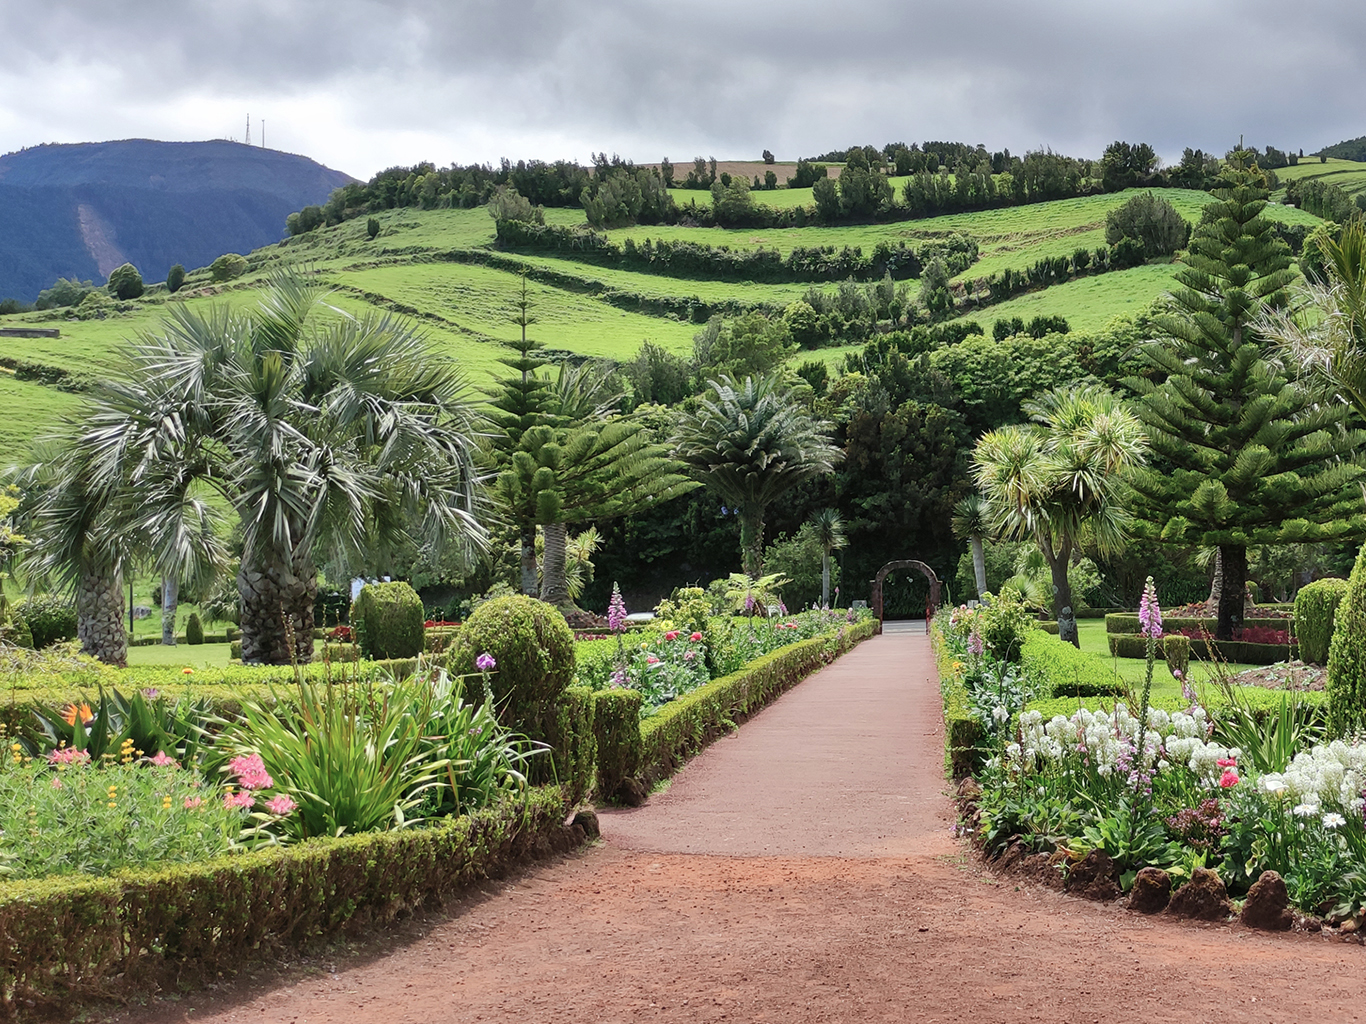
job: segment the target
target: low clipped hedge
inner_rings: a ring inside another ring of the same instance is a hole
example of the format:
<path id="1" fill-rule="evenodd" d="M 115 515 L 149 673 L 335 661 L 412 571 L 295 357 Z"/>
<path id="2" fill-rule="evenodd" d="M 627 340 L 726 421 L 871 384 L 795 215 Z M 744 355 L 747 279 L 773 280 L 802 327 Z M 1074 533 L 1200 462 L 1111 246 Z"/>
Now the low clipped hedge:
<path id="1" fill-rule="evenodd" d="M 1217 620 L 1212 618 L 1164 616 L 1162 622 L 1163 632 L 1178 632 L 1185 629 L 1204 629 L 1213 634 L 1217 625 Z M 1112 613 L 1105 616 L 1106 632 L 1110 634 L 1139 634 L 1142 628 L 1137 613 L 1125 613 Z M 1288 629 L 1292 620 L 1285 617 L 1254 617 L 1244 619 L 1241 626 L 1245 628 L 1261 627 L 1275 629 Z"/>
<path id="2" fill-rule="evenodd" d="M 1188 638 L 1189 642 L 1188 658 L 1192 656 L 1207 660 L 1214 656 L 1231 663 L 1258 665 L 1274 664 L 1288 659 L 1290 644 L 1261 644 L 1238 641 L 1207 641 L 1202 638 Z M 1108 638 L 1111 655 L 1122 658 L 1147 659 L 1147 638 L 1137 634 L 1111 634 Z"/>
<path id="3" fill-rule="evenodd" d="M 648 786 L 674 772 L 688 758 L 808 676 L 877 631 L 876 619 L 857 623 L 834 636 L 817 637 L 794 643 L 750 662 L 739 671 L 720 678 L 660 707 L 659 711 L 641 722 L 642 759 L 639 778 Z"/>
<path id="4" fill-rule="evenodd" d="M 1122 679 L 1112 667 L 1093 655 L 1086 653 L 1048 633 L 1037 633 L 1026 638 L 1021 647 L 1021 666 L 1029 676 L 1048 679 L 1052 696 L 1090 696 L 1123 694 L 1126 688 Z"/>
<path id="5" fill-rule="evenodd" d="M 595 691 L 594 728 L 597 745 L 597 774 L 595 790 L 601 797 L 609 799 L 616 793 L 625 779 L 639 774 L 644 752 L 640 715 L 643 697 L 638 691 L 622 688 Z"/>
<path id="6" fill-rule="evenodd" d="M 571 802 L 562 786 L 535 787 L 500 805 L 433 826 L 318 840 L 218 859 L 206 863 L 124 873 L 100 878 L 66 876 L 0 884 L 0 1013 L 8 1019 L 45 1019 L 89 999 L 127 999 L 159 984 L 178 986 L 216 980 L 240 965 L 278 950 L 331 935 L 348 926 L 384 922 L 411 908 L 440 904 L 481 878 L 499 874 L 517 860 L 569 846 L 563 818 Z"/>
<path id="7" fill-rule="evenodd" d="M 983 737 L 981 725 L 972 714 L 969 694 L 964 681 L 964 663 L 955 659 L 944 644 L 935 642 L 935 652 L 940 681 L 945 727 L 945 750 L 946 766 L 952 779 L 961 779 L 973 774 L 977 765 L 977 746 Z"/>
<path id="8" fill-rule="evenodd" d="M 556 704 L 554 718 L 548 725 L 543 739 L 551 748 L 551 758 L 554 768 L 553 779 L 566 789 L 570 803 L 577 803 L 591 792 L 598 762 L 598 750 L 595 729 L 596 700 L 594 691 L 585 687 L 570 687 L 562 692 Z"/>

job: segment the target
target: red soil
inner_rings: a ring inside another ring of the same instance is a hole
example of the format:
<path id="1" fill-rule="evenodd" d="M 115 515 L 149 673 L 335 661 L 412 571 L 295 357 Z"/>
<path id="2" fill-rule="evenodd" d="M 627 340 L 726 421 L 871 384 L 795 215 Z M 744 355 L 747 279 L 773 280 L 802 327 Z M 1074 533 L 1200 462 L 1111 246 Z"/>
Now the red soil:
<path id="1" fill-rule="evenodd" d="M 924 636 L 890 634 L 867 642 L 702 754 L 644 808 L 602 814 L 604 842 L 567 858 L 534 866 L 352 956 L 288 967 L 271 976 L 147 1009 L 126 1018 L 161 1022 L 497 1022 L 698 1021 L 1131 1022 L 1357 1020 L 1365 990 L 1363 949 L 1316 936 L 1266 935 L 1239 928 L 1144 917 L 991 874 L 951 835 L 952 813 L 942 775 L 942 726 L 932 660 Z"/>

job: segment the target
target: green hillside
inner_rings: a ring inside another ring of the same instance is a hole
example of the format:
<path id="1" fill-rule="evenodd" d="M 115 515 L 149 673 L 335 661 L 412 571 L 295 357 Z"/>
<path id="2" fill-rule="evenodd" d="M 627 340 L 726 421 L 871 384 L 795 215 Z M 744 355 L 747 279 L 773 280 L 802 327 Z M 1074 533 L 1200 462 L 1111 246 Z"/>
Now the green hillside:
<path id="1" fill-rule="evenodd" d="M 348 313 L 388 312 L 417 316 L 433 344 L 462 363 L 475 387 L 486 382 L 502 350 L 499 341 L 515 336 L 509 317 L 525 268 L 537 322 L 530 332 L 550 348 L 588 356 L 627 359 L 647 340 L 679 353 L 689 351 L 699 324 L 715 311 L 733 313 L 758 306 L 779 310 L 816 287 L 833 291 L 836 285 L 772 284 L 641 273 L 570 253 L 501 253 L 494 248 L 494 223 L 483 208 L 422 210 L 407 208 L 379 214 L 379 237 L 368 239 L 363 218 L 295 237 L 251 254 L 252 271 L 228 285 L 212 285 L 205 270 L 192 272 L 184 290 L 172 298 L 159 288 L 102 319 L 76 320 L 69 309 L 0 316 L 0 327 L 28 325 L 60 328 L 60 339 L 0 338 L 0 356 L 95 375 L 114 363 L 121 340 L 156 326 L 169 301 L 202 308 L 214 303 L 249 303 L 263 274 L 281 261 L 305 265 L 333 292 L 332 305 Z M 975 281 L 1009 268 L 1020 272 L 1040 259 L 1104 246 L 1105 214 L 1130 198 L 1122 193 L 883 224 L 777 229 L 729 229 L 675 226 L 640 226 L 607 232 L 612 243 L 666 239 L 748 250 L 766 246 L 787 253 L 800 246 L 858 247 L 867 254 L 880 242 L 917 246 L 952 231 L 971 235 L 980 245 L 980 259 L 958 278 Z M 1139 312 L 1169 287 L 1172 264 L 1141 267 L 1073 280 L 962 314 L 989 327 L 997 317 L 1060 315 L 1078 330 L 1097 330 L 1118 314 Z M 77 404 L 79 398 L 56 388 L 0 376 L 6 413 L 0 432 L 0 462 L 21 458 L 33 436 Z M 1188 221 L 1197 222 L 1206 194 L 1189 190 L 1157 189 Z M 1305 163 L 1289 171 L 1366 175 L 1366 165 Z M 546 209 L 547 224 L 587 227 L 582 210 Z M 1269 216 L 1290 224 L 1314 224 L 1318 218 L 1293 208 L 1272 205 Z M 763 201 L 797 198 L 802 189 L 755 193 Z M 817 350 L 816 357 L 835 364 L 849 347 Z M 680 198 L 705 197 L 706 193 L 683 191 Z"/>
<path id="2" fill-rule="evenodd" d="M 1324 162 L 1314 159 L 1307 158 L 1296 165 L 1278 169 L 1276 173 L 1282 181 L 1299 180 L 1317 180 L 1338 186 L 1350 194 L 1355 195 L 1366 191 L 1366 162 L 1360 162 L 1331 158 Z"/>

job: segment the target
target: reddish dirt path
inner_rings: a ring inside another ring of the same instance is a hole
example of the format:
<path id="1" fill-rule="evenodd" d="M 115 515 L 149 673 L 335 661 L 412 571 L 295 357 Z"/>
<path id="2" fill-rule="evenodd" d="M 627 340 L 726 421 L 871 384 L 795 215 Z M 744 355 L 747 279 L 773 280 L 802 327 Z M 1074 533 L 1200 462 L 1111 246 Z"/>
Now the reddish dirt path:
<path id="1" fill-rule="evenodd" d="M 351 961 L 183 1000 L 131 1018 L 166 1023 L 183 1021 L 414 1024 L 421 1022 L 773 1021 L 1056 1022 L 1350 1021 L 1366 1015 L 1366 950 L 1313 936 L 1267 936 L 1241 929 L 1151 919 L 990 875 L 950 836 L 951 807 L 942 793 L 942 729 L 932 661 L 925 637 L 892 633 L 865 643 L 702 754 L 644 808 L 603 814 L 604 843 L 565 859 L 536 866 Z"/>

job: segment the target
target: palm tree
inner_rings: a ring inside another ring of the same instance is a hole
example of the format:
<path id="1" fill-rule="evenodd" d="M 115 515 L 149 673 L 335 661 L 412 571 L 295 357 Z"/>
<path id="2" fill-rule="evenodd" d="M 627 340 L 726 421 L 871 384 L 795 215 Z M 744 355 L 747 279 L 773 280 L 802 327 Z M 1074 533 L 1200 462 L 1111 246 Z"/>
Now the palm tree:
<path id="1" fill-rule="evenodd" d="M 1061 618 L 1062 609 L 1073 607 L 1067 571 L 1074 553 L 1079 552 L 1083 533 L 1102 555 L 1122 549 L 1130 519 L 1124 507 L 1122 473 L 1146 460 L 1148 443 L 1141 426 L 1112 393 L 1096 386 L 1077 389 L 1056 389 L 1023 406 L 1035 423 L 1001 428 L 983 435 L 974 452 L 973 477 L 989 508 L 988 521 L 1000 533 L 1013 539 L 1035 539 L 1047 563 L 1052 580 L 1054 613 Z M 1075 632 L 1062 638 L 1078 644 Z"/>
<path id="2" fill-rule="evenodd" d="M 810 521 L 814 534 L 822 549 L 822 607 L 828 607 L 831 581 L 830 560 L 833 551 L 844 548 L 847 544 L 847 539 L 842 518 L 836 510 L 827 507 L 813 514 Z"/>
<path id="3" fill-rule="evenodd" d="M 990 531 L 989 524 L 990 507 L 980 494 L 970 494 L 955 504 L 950 526 L 955 536 L 969 541 L 972 554 L 974 574 L 978 597 L 982 596 L 988 589 L 985 566 L 983 540 Z"/>
<path id="4" fill-rule="evenodd" d="M 415 525 L 429 544 L 483 544 L 483 530 L 476 520 L 471 441 L 474 419 L 455 366 L 431 352 L 413 327 L 387 317 L 354 318 L 335 309 L 323 323 L 312 317 L 322 295 L 294 272 L 273 275 L 254 310 L 239 312 L 220 307 L 202 315 L 173 306 L 160 332 L 139 337 L 123 355 L 121 372 L 91 396 L 91 409 L 72 434 L 69 445 L 82 456 L 64 476 L 72 495 L 88 490 L 91 502 L 64 501 L 59 487 L 44 507 L 53 543 L 36 545 L 50 565 L 81 568 L 101 530 L 138 547 L 156 572 L 186 579 L 227 562 L 211 499 L 231 508 L 240 524 L 243 549 L 238 577 L 244 661 L 276 663 L 311 659 L 318 560 L 331 557 L 344 561 L 365 549 L 382 554 Z"/>
<path id="5" fill-rule="evenodd" d="M 827 425 L 816 420 L 776 376 L 747 377 L 741 385 L 725 374 L 709 383 L 711 393 L 699 401 L 696 411 L 682 414 L 674 439 L 677 457 L 690 468 L 691 474 L 739 512 L 744 570 L 755 579 L 761 575 L 764 516 L 769 505 L 801 483 L 832 471 L 843 454 L 828 442 Z"/>

